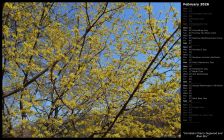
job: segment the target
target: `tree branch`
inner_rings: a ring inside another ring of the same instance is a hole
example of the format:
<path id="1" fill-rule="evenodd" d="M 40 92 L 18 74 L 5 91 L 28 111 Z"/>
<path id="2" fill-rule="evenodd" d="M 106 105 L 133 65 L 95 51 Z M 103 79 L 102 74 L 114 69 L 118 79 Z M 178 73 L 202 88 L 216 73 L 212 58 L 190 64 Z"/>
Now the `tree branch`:
<path id="1" fill-rule="evenodd" d="M 16 93 L 24 90 L 24 88 L 25 88 L 35 81 L 35 80 L 41 76 L 46 72 L 49 70 L 50 66 L 46 68 L 31 79 L 27 82 L 25 83 L 24 83 L 23 87 L 19 88 L 16 89 L 8 93 L 3 93 L 3 96 L 1 97 L 5 98 L 12 95 Z M 53 63 L 55 63 L 59 62 L 57 61 L 55 62 Z"/>
<path id="2" fill-rule="evenodd" d="M 153 59 L 149 64 L 148 66 L 141 77 L 141 78 L 131 94 L 128 99 L 124 104 L 122 108 L 121 108 L 119 112 L 116 116 L 114 120 L 103 135 L 102 138 L 106 136 L 107 134 L 112 128 L 116 122 L 117 120 L 124 111 L 125 110 L 127 105 L 133 97 L 135 93 L 136 93 L 139 88 L 142 83 L 143 85 L 143 80 L 146 75 L 148 71 L 151 67 L 161 52 L 164 47 L 168 42 L 174 35 L 179 29 L 179 26 L 172 34 L 164 43 L 159 49 L 157 53 Z"/>

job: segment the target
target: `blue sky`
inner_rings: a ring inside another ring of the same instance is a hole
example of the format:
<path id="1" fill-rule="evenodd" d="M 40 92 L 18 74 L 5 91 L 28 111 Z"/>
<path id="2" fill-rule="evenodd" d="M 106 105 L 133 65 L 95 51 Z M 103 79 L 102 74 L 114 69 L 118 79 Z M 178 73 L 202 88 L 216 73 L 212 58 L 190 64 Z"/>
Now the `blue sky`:
<path id="1" fill-rule="evenodd" d="M 151 2 L 150 4 L 153 8 L 152 12 L 152 16 L 156 19 L 163 19 L 167 16 L 164 14 L 168 11 L 169 11 L 170 6 L 172 5 L 178 12 L 177 18 L 180 19 L 181 15 L 181 3 L 177 2 L 168 3 L 162 2 Z M 146 5 L 147 7 L 149 3 L 147 2 L 140 2 L 136 4 L 139 8 L 138 14 L 140 14 L 142 15 L 142 19 L 144 20 L 148 19 L 148 15 L 145 9 L 144 8 Z M 133 17 L 134 19 L 136 15 L 135 15 L 133 10 L 129 8 L 127 8 L 123 11 L 125 12 L 119 16 L 121 19 L 128 20 L 133 20 Z M 173 21 L 170 19 L 168 19 L 167 28 L 168 26 L 168 32 L 171 33 L 175 30 L 174 26 L 173 25 Z M 138 54 L 136 58 L 140 61 L 146 61 L 148 56 L 143 54 Z M 102 57 L 101 56 L 102 61 L 100 62 L 104 63 L 109 61 L 102 56 Z M 135 25 L 131 25 L 131 30 L 136 28 L 139 25 L 133 24 Z M 113 57 L 118 59 L 119 57 L 118 55 L 114 54 Z M 142 29 L 142 25 L 141 26 L 140 24 L 139 29 Z M 162 14 L 160 16 L 160 12 L 161 10 Z M 109 25 L 110 27 L 109 23 L 105 23 Z M 114 49 L 114 47 L 110 47 L 113 49 Z M 160 71 L 163 71 L 161 68 Z M 112 38 L 114 37 L 112 36 L 111 36 Z M 130 32 L 132 31 L 127 31 Z M 180 60 L 179 63 L 180 65 Z"/>
<path id="2" fill-rule="evenodd" d="M 179 11 L 179 13 L 177 17 L 180 18 L 181 8 L 181 3 L 175 2 L 177 3 L 173 3 L 155 2 L 151 2 L 151 6 L 153 7 L 152 14 L 154 18 L 158 19 L 160 11 L 162 11 L 163 12 L 160 17 L 160 19 L 164 19 L 165 18 L 165 14 L 164 13 L 168 11 L 171 5 L 178 11 Z M 140 2 L 136 5 L 140 7 L 138 13 L 142 15 L 142 19 L 148 19 L 148 17 L 147 13 L 144 8 L 144 7 L 148 5 L 148 3 L 144 2 Z M 134 16 L 133 13 L 134 13 L 132 9 L 130 9 L 126 8 L 124 11 L 119 17 L 125 20 L 129 20 L 130 19 Z M 175 29 L 173 28 L 173 24 L 171 20 L 168 20 L 167 27 L 168 25 L 168 32 L 172 33 Z M 143 55 L 144 54 L 139 54 L 137 57 L 138 60 L 142 61 L 146 61 L 147 56 Z M 103 58 L 103 55 L 101 55 L 102 65 L 103 65 L 110 60 Z M 131 29 L 136 27 L 138 25 L 133 25 L 132 24 Z M 113 55 L 114 58 L 119 58 L 119 56 Z M 106 24 L 110 27 L 110 23 L 105 23 Z M 164 71 L 163 69 L 159 69 L 160 72 Z M 153 78 L 149 80 L 154 80 Z M 144 85 L 145 87 L 148 85 Z M 70 4 L 69 8 L 71 6 Z M 180 64 L 180 61 L 179 62 Z"/>
<path id="3" fill-rule="evenodd" d="M 182 16 L 180 15 L 181 11 L 181 3 L 177 2 L 170 3 L 162 2 L 152 2 L 149 4 L 153 7 L 152 14 L 155 17 L 153 18 L 159 19 L 157 18 L 163 19 L 165 18 L 165 14 L 164 13 L 169 10 L 171 4 L 178 12 L 179 10 L 179 13 L 177 17 L 178 18 L 179 18 Z M 148 2 L 140 2 L 136 4 L 140 7 L 141 7 L 138 12 L 141 14 L 143 19 L 147 19 L 148 17 L 147 13 L 144 9 L 144 7 L 148 5 Z M 123 17 L 127 19 L 127 20 L 133 16 L 133 11 L 129 9 L 126 9 L 124 13 L 124 15 Z M 168 32 L 172 33 L 175 29 L 173 28 L 173 24 L 171 20 L 172 19 L 169 19 L 167 24 L 168 28 Z M 147 57 L 142 54 L 137 57 L 139 61 L 145 61 Z M 159 14 L 160 12 L 161 10 L 163 13 L 161 15 Z M 160 17 L 158 16 L 160 15 Z"/>
<path id="4" fill-rule="evenodd" d="M 151 2 L 150 5 L 152 6 L 153 10 L 152 9 L 152 14 L 155 19 L 163 19 L 167 16 L 165 14 L 169 9 L 171 5 L 175 8 L 178 12 L 177 18 L 180 19 L 181 15 L 181 3 L 177 2 L 172 3 L 158 2 Z M 139 8 L 139 14 L 141 14 L 143 19 L 147 19 L 148 17 L 148 15 L 144 8 L 144 7 L 148 5 L 148 2 L 141 2 L 137 3 L 137 5 L 143 8 Z M 126 9 L 123 16 L 121 17 L 128 19 L 132 18 L 133 14 L 133 11 L 129 9 Z M 173 23 L 171 19 L 168 19 L 168 23 L 167 24 L 168 28 L 168 32 L 171 33 L 175 30 Z M 148 56 L 143 54 L 139 54 L 137 57 L 137 58 L 139 61 L 143 61 L 145 62 Z M 157 70 L 159 71 L 157 72 L 162 72 L 168 70 L 166 69 L 161 68 Z M 168 72 L 167 75 L 167 76 L 171 76 L 172 74 L 172 72 Z M 180 66 L 181 62 L 180 60 L 179 62 L 178 59 L 177 59 L 174 60 L 178 62 Z M 152 77 L 150 81 L 155 81 L 154 77 L 153 79 Z M 166 81 L 167 80 L 168 80 L 172 77 L 167 77 Z M 161 16 L 160 13 L 160 12 L 162 12 Z M 135 28 L 134 26 L 133 28 Z M 145 86 L 147 86 L 146 84 Z"/>
<path id="5" fill-rule="evenodd" d="M 162 11 L 164 13 L 169 10 L 169 9 L 172 4 L 172 6 L 179 11 L 179 15 L 176 17 L 180 18 L 181 8 L 181 3 L 176 2 L 172 3 L 158 2 L 151 2 L 151 6 L 153 7 L 152 14 L 154 18 L 158 19 L 160 11 Z M 148 19 L 148 17 L 147 13 L 144 8 L 144 7 L 148 5 L 148 2 L 140 2 L 136 5 L 140 7 L 138 13 L 142 15 L 142 19 Z M 133 13 L 134 13 L 132 9 L 130 9 L 126 8 L 122 14 L 119 17 L 125 20 L 126 19 L 128 20 L 134 16 Z M 168 32 L 172 33 L 175 29 L 173 28 L 173 24 L 170 19 L 167 24 L 168 28 Z M 147 56 L 142 54 L 139 54 L 137 57 L 138 60 L 142 61 L 146 61 Z M 58 9 L 59 11 L 62 10 L 62 12 L 69 11 L 69 7 L 73 6 L 72 5 L 72 3 L 65 6 L 68 8 L 64 9 Z M 103 55 L 101 55 L 102 65 L 104 65 L 107 61 L 108 63 L 108 59 L 103 58 Z M 164 19 L 165 18 L 165 14 L 161 14 L 160 19 Z M 119 56 L 113 55 L 114 58 L 119 58 Z M 137 25 L 132 25 L 131 28 L 135 28 L 136 26 Z M 74 16 L 74 14 L 69 14 L 69 16 Z M 110 23 L 104 23 L 107 24 L 109 27 L 110 25 Z M 165 71 L 162 69 L 158 70 L 161 71 Z M 73 13 L 72 11 L 71 13 Z"/>
<path id="6" fill-rule="evenodd" d="M 168 9 L 170 8 L 170 4 L 171 5 L 180 12 L 179 13 L 178 17 L 180 18 L 181 8 L 181 3 L 175 2 L 177 3 L 173 3 L 155 2 L 151 2 L 151 7 L 152 5 L 153 9 L 152 11 L 155 18 L 157 19 L 158 16 L 160 11 L 168 11 Z M 146 6 L 149 4 L 144 2 L 140 2 L 136 4 L 141 7 L 142 7 L 138 12 L 141 14 L 143 19 L 147 19 L 147 12 L 144 10 L 144 6 Z M 133 16 L 133 11 L 129 9 L 125 9 L 124 13 L 120 16 L 127 20 Z M 68 3 L 67 3 L 66 7 L 57 9 L 65 13 L 71 8 L 72 4 Z M 168 30 L 170 33 L 174 31 L 173 24 L 170 20 L 167 25 L 168 26 Z M 138 55 L 137 59 L 141 61 L 145 61 L 146 58 L 147 57 L 142 54 Z M 48 102 L 44 102 L 46 103 L 42 105 L 45 107 L 51 104 Z M 69 13 L 69 16 L 73 16 L 74 17 L 75 15 L 72 11 L 70 15 Z M 162 20 L 165 16 L 163 13 L 160 18 L 162 18 Z M 133 28 L 135 28 L 135 25 L 133 25 Z M 4 81 L 3 84 L 4 86 Z M 38 99 L 38 94 L 37 97 Z M 71 26 L 70 28 L 72 28 Z"/>

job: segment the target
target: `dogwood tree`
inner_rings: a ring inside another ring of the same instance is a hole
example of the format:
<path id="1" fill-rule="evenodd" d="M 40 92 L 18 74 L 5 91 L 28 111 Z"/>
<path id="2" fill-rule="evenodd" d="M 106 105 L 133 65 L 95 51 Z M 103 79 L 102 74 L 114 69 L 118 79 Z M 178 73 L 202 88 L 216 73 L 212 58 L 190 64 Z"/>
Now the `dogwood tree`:
<path id="1" fill-rule="evenodd" d="M 172 3 L 161 3 L 165 8 L 155 14 L 154 3 L 92 3 L 88 2 L 72 3 L 49 3 L 45 2 L 39 3 L 26 3 L 8 2 L 3 4 L 2 29 L 2 116 L 3 137 L 10 137 L 177 137 L 180 133 L 180 96 L 177 92 L 180 86 L 180 14 Z"/>

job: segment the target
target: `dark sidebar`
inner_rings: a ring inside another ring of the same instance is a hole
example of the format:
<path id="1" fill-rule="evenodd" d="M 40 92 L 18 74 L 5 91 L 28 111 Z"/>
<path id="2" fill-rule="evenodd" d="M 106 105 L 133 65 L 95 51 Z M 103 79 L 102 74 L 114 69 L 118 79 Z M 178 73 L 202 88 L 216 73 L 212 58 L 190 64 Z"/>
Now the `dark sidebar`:
<path id="1" fill-rule="evenodd" d="M 224 117 L 223 113 L 224 103 L 223 97 L 224 91 L 224 53 L 223 30 L 224 26 L 223 15 L 224 6 L 216 0 L 205 1 L 200 0 L 194 1 L 182 2 L 182 68 L 182 84 L 181 88 L 182 96 L 182 108 L 181 120 L 182 122 L 181 137 L 186 138 L 200 138 L 223 137 L 223 125 Z"/>

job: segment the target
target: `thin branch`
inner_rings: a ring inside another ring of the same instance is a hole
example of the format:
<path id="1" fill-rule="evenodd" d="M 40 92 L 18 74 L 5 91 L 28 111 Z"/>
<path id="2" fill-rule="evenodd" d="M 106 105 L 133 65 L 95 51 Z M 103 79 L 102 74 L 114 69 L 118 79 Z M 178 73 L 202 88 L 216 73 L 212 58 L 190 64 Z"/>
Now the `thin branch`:
<path id="1" fill-rule="evenodd" d="M 86 1 L 85 4 L 85 10 L 87 17 L 87 23 L 89 27 L 91 25 L 89 16 L 88 11 L 88 6 Z"/>
<path id="2" fill-rule="evenodd" d="M 23 87 L 16 89 L 8 93 L 3 93 L 3 96 L 1 97 L 5 98 L 14 94 L 18 92 L 22 91 L 28 86 L 36 80 L 46 72 L 48 71 L 50 67 L 48 67 L 46 68 L 31 79 L 27 82 L 25 83 L 24 83 Z M 56 63 L 59 61 L 54 62 Z"/>

